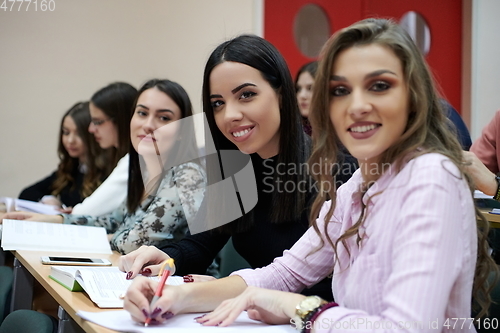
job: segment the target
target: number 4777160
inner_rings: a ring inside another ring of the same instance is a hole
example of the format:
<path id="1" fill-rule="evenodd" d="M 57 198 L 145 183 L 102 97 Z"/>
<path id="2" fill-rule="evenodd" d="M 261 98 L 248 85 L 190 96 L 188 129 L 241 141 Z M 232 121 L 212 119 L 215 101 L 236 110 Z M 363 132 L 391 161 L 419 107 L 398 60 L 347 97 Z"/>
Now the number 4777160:
<path id="1" fill-rule="evenodd" d="M 0 0 L 2 2 L 0 6 L 0 10 L 7 11 L 43 11 L 41 12 L 50 11 L 55 11 L 56 4 L 54 0 Z"/>

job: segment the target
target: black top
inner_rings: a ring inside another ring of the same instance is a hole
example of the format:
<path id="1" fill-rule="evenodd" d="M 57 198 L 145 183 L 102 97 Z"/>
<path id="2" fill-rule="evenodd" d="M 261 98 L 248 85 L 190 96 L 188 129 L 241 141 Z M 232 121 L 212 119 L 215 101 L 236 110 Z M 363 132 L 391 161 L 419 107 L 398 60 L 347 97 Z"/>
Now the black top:
<path id="1" fill-rule="evenodd" d="M 282 256 L 284 250 L 291 248 L 295 243 L 305 232 L 308 228 L 308 211 L 304 210 L 299 220 L 281 223 L 270 223 L 271 210 L 273 206 L 272 193 L 269 186 L 270 182 L 263 173 L 269 174 L 269 166 L 275 164 L 274 160 L 269 161 L 263 160 L 256 154 L 252 154 L 252 159 L 258 191 L 258 204 L 253 208 L 254 218 L 253 225 L 243 232 L 224 233 L 217 230 L 213 230 L 188 236 L 175 244 L 171 244 L 161 249 L 176 260 L 176 274 L 180 275 L 193 274 L 204 274 L 206 270 L 218 253 L 232 236 L 235 250 L 255 269 L 269 264 L 277 257 Z M 302 293 L 306 295 L 318 295 L 327 300 L 333 300 L 331 288 L 331 278 L 327 278 L 309 289 L 305 289 Z M 341 170 L 342 182 L 346 181 L 355 170 L 355 166 L 350 165 L 346 168 L 344 164 Z M 307 201 L 311 204 L 315 193 L 313 189 L 308 195 Z M 314 187 L 307 184 L 308 191 Z"/>
<path id="2" fill-rule="evenodd" d="M 19 199 L 34 201 L 39 202 L 44 195 L 51 195 L 53 188 L 53 184 L 56 178 L 56 172 L 53 172 L 50 176 L 22 190 L 19 196 Z M 60 202 L 68 207 L 72 207 L 81 202 L 85 199 L 81 196 L 80 191 L 82 187 L 85 174 L 76 169 L 73 175 L 75 182 L 73 187 L 72 184 L 68 185 L 60 192 L 59 197 Z"/>

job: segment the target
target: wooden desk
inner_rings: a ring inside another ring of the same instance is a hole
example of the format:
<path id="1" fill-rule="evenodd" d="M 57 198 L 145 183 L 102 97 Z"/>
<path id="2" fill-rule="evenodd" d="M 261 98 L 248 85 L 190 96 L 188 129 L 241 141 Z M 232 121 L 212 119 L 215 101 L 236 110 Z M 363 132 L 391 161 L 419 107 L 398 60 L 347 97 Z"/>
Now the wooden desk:
<path id="1" fill-rule="evenodd" d="M 114 311 L 116 310 L 101 309 L 96 306 L 84 292 L 71 292 L 58 283 L 48 277 L 52 266 L 42 264 L 40 258 L 43 255 L 54 255 L 54 252 L 16 251 L 14 254 L 16 258 L 28 272 L 33 276 L 54 299 L 62 308 L 66 313 L 85 332 L 96 333 L 111 333 L 115 332 L 84 320 L 75 314 L 78 310 L 91 312 L 106 311 Z M 111 261 L 116 266 L 118 262 L 119 254 L 115 253 L 111 255 L 95 255 L 101 258 L 105 258 Z M 71 253 L 56 253 L 60 256 L 89 257 L 88 253 L 79 254 Z M 61 315 L 61 310 L 58 314 Z"/>
<path id="2" fill-rule="evenodd" d="M 490 227 L 495 228 L 500 228 L 500 215 L 496 214 L 490 214 L 491 208 L 480 208 L 479 210 L 483 213 L 486 218 L 490 223 Z"/>

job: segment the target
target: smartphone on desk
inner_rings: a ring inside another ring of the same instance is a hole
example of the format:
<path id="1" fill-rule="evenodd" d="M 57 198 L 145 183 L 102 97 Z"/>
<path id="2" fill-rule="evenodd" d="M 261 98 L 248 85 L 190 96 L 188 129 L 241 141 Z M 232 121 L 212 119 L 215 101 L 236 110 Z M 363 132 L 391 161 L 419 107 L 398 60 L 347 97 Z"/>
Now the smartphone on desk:
<path id="1" fill-rule="evenodd" d="M 84 258 L 68 257 L 46 256 L 41 257 L 42 264 L 49 265 L 68 265 L 99 266 L 110 266 L 111 262 L 107 259 L 95 258 Z"/>

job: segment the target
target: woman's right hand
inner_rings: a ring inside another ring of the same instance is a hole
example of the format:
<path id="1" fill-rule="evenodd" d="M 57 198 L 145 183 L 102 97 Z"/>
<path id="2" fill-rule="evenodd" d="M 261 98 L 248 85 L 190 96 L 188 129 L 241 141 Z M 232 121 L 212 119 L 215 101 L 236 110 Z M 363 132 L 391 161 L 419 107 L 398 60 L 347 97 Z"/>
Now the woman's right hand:
<path id="1" fill-rule="evenodd" d="M 157 322 L 162 322 L 170 318 L 181 311 L 182 303 L 183 299 L 181 286 L 164 286 L 162 296 L 155 305 L 151 306 L 150 303 L 155 293 L 158 282 L 142 277 L 137 277 L 132 283 L 128 289 L 124 299 L 124 309 L 130 313 L 133 320 L 142 323 L 144 323 L 149 316 Z"/>
<path id="2" fill-rule="evenodd" d="M 158 275 L 160 271 L 161 265 L 164 261 L 170 258 L 168 255 L 154 246 L 147 246 L 143 245 L 138 249 L 129 253 L 129 254 L 119 257 L 119 269 L 122 271 L 127 272 L 127 279 L 132 279 L 139 274 L 148 275 Z M 175 273 L 175 263 L 174 268 L 172 275 Z"/>

